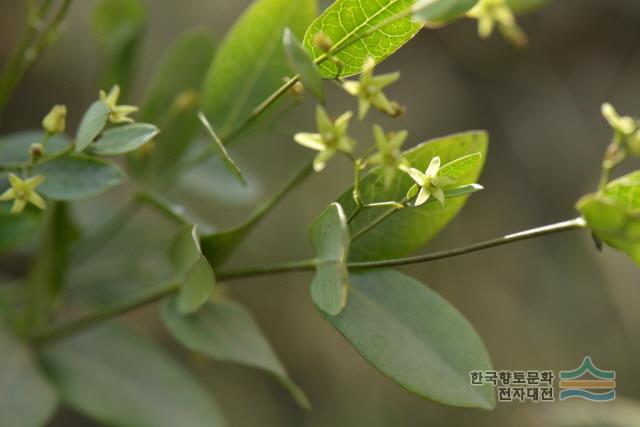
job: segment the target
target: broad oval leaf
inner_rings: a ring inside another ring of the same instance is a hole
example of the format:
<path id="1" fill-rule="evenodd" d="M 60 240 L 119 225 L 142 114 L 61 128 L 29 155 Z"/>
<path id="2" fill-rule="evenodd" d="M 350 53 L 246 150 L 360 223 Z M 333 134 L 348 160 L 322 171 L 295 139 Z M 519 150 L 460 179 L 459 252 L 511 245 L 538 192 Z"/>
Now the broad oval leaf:
<path id="1" fill-rule="evenodd" d="M 135 123 L 130 125 L 119 126 L 105 131 L 95 144 L 90 145 L 88 151 L 95 155 L 112 156 L 124 154 L 137 149 L 154 138 L 159 133 L 159 129 L 155 125 L 144 123 Z"/>
<path id="2" fill-rule="evenodd" d="M 126 177 L 123 171 L 115 164 L 101 160 L 79 155 L 65 156 L 37 166 L 33 170 L 33 175 L 43 175 L 46 180 L 37 188 L 41 194 L 51 199 L 58 200 L 75 200 L 92 196 L 102 193 L 112 187 L 121 183 Z"/>
<path id="3" fill-rule="evenodd" d="M 494 389 L 490 385 L 472 386 L 470 382 L 470 372 L 476 370 L 491 370 L 492 366 L 488 352 L 473 327 L 458 311 L 439 295 L 414 279 L 392 270 L 377 270 L 351 274 L 349 303 L 338 317 L 326 317 L 344 336 L 366 360 L 388 377 L 409 391 L 419 396 L 442 404 L 462 407 L 491 409 L 495 407 Z"/>
<path id="4" fill-rule="evenodd" d="M 249 311 L 239 304 L 231 301 L 221 301 L 209 302 L 196 314 L 184 316 L 179 313 L 175 300 L 171 298 L 165 301 L 162 308 L 162 317 L 165 324 L 174 337 L 183 345 L 190 350 L 205 354 L 215 360 L 227 362 L 237 363 L 262 370 L 272 375 L 289 391 L 296 402 L 302 407 L 308 409 L 310 405 L 303 391 L 294 383 L 255 321 Z"/>
<path id="5" fill-rule="evenodd" d="M 282 44 L 282 36 L 284 29 L 288 27 L 299 37 L 316 15 L 316 0 L 256 0 L 237 22 L 225 38 L 214 59 L 205 79 L 203 94 L 203 111 L 223 138 L 247 120 L 252 110 L 282 85 L 282 79 L 289 73 Z"/>
<path id="6" fill-rule="evenodd" d="M 308 51 L 304 49 L 301 43 L 289 28 L 286 28 L 283 35 L 283 43 L 288 62 L 291 68 L 296 74 L 300 75 L 303 83 L 320 102 L 324 103 L 324 91 L 322 78 L 319 69 L 314 63 Z"/>
<path id="7" fill-rule="evenodd" d="M 93 103 L 87 110 L 82 118 L 76 134 L 75 147 L 76 152 L 84 151 L 102 131 L 106 125 L 109 114 L 109 109 L 105 102 L 98 100 Z"/>
<path id="8" fill-rule="evenodd" d="M 352 242 L 350 249 L 350 260 L 357 261 L 387 259 L 405 256 L 420 248 L 445 227 L 459 212 L 468 197 L 448 198 L 443 209 L 438 203 L 428 203 L 418 208 L 403 208 L 367 233 Z M 406 151 L 404 155 L 414 168 L 424 171 L 433 157 L 440 156 L 443 164 L 441 174 L 449 175 L 456 180 L 454 186 L 458 187 L 477 182 L 484 163 L 488 145 L 488 135 L 480 130 L 438 138 L 418 145 Z M 363 200 L 367 203 L 402 200 L 414 182 L 405 174 L 398 174 L 390 186 L 386 188 L 384 184 L 384 175 L 380 169 L 374 169 L 362 178 L 360 189 Z M 368 209 L 359 214 L 350 224 L 350 231 L 352 236 L 372 222 L 382 214 L 381 209 Z M 343 207 L 348 218 L 355 209 L 351 188 L 339 197 L 338 201 Z"/>
<path id="9" fill-rule="evenodd" d="M 57 397 L 54 389 L 40 372 L 28 349 L 12 335 L 0 325 L 0 425 L 10 427 L 40 427 L 46 424 L 57 408 Z"/>
<path id="10" fill-rule="evenodd" d="M 640 170 L 608 183 L 603 192 L 585 196 L 577 204 L 577 208 L 583 215 L 588 225 L 597 237 L 611 246 L 627 253 L 636 263 L 640 264 Z"/>
<path id="11" fill-rule="evenodd" d="M 9 167 L 17 167 L 30 161 L 29 149 L 33 143 L 42 143 L 46 136 L 45 132 L 38 130 L 28 130 L 6 135 L 0 136 L 0 166 Z M 53 155 L 70 148 L 71 140 L 65 134 L 58 134 L 50 137 L 47 143 L 46 150 L 46 155 Z"/>
<path id="12" fill-rule="evenodd" d="M 411 16 L 399 19 L 386 25 L 381 25 L 391 20 L 397 15 L 411 10 L 415 0 L 337 0 L 330 6 L 311 24 L 306 33 L 303 41 L 305 48 L 309 49 L 317 61 L 325 52 L 314 45 L 313 40 L 317 33 L 324 33 L 333 43 L 331 52 L 337 52 L 332 55 L 339 65 L 331 61 L 324 61 L 319 66 L 322 76 L 326 78 L 346 77 L 360 72 L 368 56 L 374 57 L 377 63 L 382 61 L 411 39 L 420 29 L 422 25 L 412 21 Z M 365 34 L 378 25 L 382 26 L 378 30 L 365 36 Z"/>
<path id="13" fill-rule="evenodd" d="M 219 409 L 207 390 L 185 369 L 144 337 L 122 327 L 106 324 L 58 342 L 42 352 L 42 360 L 52 381 L 57 387 L 63 401 L 76 410 L 106 425 L 162 427 L 209 427 L 226 425 Z"/>
<path id="14" fill-rule="evenodd" d="M 339 203 L 333 203 L 315 219 L 310 228 L 309 235 L 316 254 L 317 265 L 316 274 L 311 285 L 311 293 L 313 300 L 318 308 L 329 315 L 338 315 L 347 303 L 348 289 L 348 270 L 346 265 L 349 249 L 349 232 L 345 215 Z"/>
<path id="15" fill-rule="evenodd" d="M 419 8 L 414 14 L 414 18 L 425 21 L 442 23 L 461 17 L 478 3 L 478 0 L 437 0 L 430 2 L 426 2 L 423 0 L 416 0 L 414 7 Z M 419 7 L 421 3 L 427 4 L 425 7 Z"/>

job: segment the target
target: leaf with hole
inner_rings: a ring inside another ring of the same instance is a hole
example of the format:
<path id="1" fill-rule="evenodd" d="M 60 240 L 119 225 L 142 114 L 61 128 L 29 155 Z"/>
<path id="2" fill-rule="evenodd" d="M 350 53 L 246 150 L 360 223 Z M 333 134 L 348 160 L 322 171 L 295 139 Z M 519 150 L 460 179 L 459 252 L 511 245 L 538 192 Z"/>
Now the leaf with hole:
<path id="1" fill-rule="evenodd" d="M 481 339 L 468 321 L 442 297 L 415 279 L 391 270 L 375 270 L 350 274 L 350 300 L 340 315 L 325 317 L 355 348 L 368 362 L 402 387 L 419 396 L 442 404 L 470 408 L 493 409 L 495 405 L 494 389 L 491 385 L 473 386 L 470 382 L 470 372 L 476 370 L 492 370 L 490 358 Z"/>

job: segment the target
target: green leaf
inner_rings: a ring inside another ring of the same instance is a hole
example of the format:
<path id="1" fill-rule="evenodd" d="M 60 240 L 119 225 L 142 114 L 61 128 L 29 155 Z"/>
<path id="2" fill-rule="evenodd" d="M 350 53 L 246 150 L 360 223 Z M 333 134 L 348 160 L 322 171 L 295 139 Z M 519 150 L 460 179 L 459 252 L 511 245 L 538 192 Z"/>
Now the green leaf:
<path id="1" fill-rule="evenodd" d="M 27 209 L 19 215 L 10 213 L 10 204 L 4 202 L 0 207 L 0 254 L 11 250 L 21 244 L 28 242 L 36 235 L 42 224 L 43 215 L 41 211 L 33 209 Z"/>
<path id="2" fill-rule="evenodd" d="M 438 0 L 419 10 L 414 13 L 414 19 L 432 22 L 438 22 L 442 23 L 461 17 L 478 3 L 478 0 Z M 420 2 L 416 1 L 416 7 Z"/>
<path id="3" fill-rule="evenodd" d="M 597 237 L 611 246 L 627 253 L 636 263 L 640 264 L 640 170 L 609 183 L 601 193 L 591 194 L 584 197 L 577 203 L 577 208 L 583 215 L 588 225 Z"/>
<path id="4" fill-rule="evenodd" d="M 54 160 L 35 167 L 33 171 L 34 175 L 43 175 L 46 179 L 38 188 L 39 193 L 51 199 L 58 200 L 75 200 L 92 196 L 102 193 L 112 187 L 121 183 L 126 177 L 123 171 L 115 164 L 101 160 L 78 155 L 72 155 Z"/>
<path id="5" fill-rule="evenodd" d="M 138 47 L 146 26 L 147 14 L 142 2 L 138 0 L 102 0 L 96 7 L 93 14 L 93 28 L 96 39 L 103 52 L 104 56 L 100 86 L 104 89 L 108 89 L 115 84 L 119 84 L 125 94 L 129 92 L 129 88 L 133 75 L 133 71 L 136 61 Z"/>
<path id="6" fill-rule="evenodd" d="M 444 208 L 437 203 L 429 203 L 417 208 L 406 208 L 402 209 L 361 237 L 351 243 L 350 260 L 357 261 L 386 259 L 406 256 L 420 248 L 444 228 L 458 213 L 465 204 L 466 196 L 447 200 Z M 441 172 L 455 179 L 454 188 L 477 182 L 484 163 L 488 144 L 488 135 L 481 131 L 472 131 L 434 139 L 407 150 L 404 154 L 411 166 L 424 172 L 433 157 L 440 156 L 443 164 Z M 389 188 L 385 187 L 383 170 L 374 169 L 362 178 L 360 187 L 361 195 L 365 203 L 370 203 L 403 199 L 409 189 L 415 183 L 405 174 L 397 174 Z M 381 215 L 381 209 L 369 209 L 360 213 L 350 224 L 350 235 L 354 235 Z M 348 218 L 355 209 L 351 188 L 340 196 L 338 201 L 344 208 Z M 447 192 L 456 191 L 448 188 Z M 461 159 L 451 164 L 455 159 Z M 479 159 L 477 153 L 482 154 Z"/>
<path id="7" fill-rule="evenodd" d="M 200 309 L 210 298 L 215 290 L 216 280 L 214 272 L 212 268 L 206 259 L 202 254 L 196 228 L 188 226 L 183 228 L 178 234 L 172 243 L 170 250 L 170 255 L 172 262 L 178 274 L 182 275 L 182 282 L 179 289 L 177 299 L 177 307 L 179 312 L 184 315 L 194 313 Z"/>
<path id="8" fill-rule="evenodd" d="M 378 63 L 384 60 L 412 38 L 420 29 L 422 25 L 412 21 L 410 17 L 400 19 L 386 25 L 366 36 L 363 35 L 377 25 L 381 25 L 391 19 L 397 14 L 410 10 L 415 0 L 337 0 L 322 13 L 309 27 L 304 37 L 304 46 L 312 52 L 314 60 L 319 58 L 325 53 L 313 44 L 313 37 L 319 33 L 324 33 L 333 43 L 331 52 L 338 51 L 331 56 L 340 64 L 339 66 L 331 61 L 324 61 L 319 66 L 322 76 L 328 78 L 344 77 L 357 74 L 361 71 L 367 57 L 371 56 Z"/>
<path id="9" fill-rule="evenodd" d="M 316 14 L 316 0 L 256 0 L 237 22 L 225 38 L 216 55 L 206 77 L 203 92 L 203 111 L 223 138 L 248 119 L 252 111 L 256 107 L 282 84 L 282 80 L 288 73 L 282 42 L 283 30 L 288 27 L 300 37 Z"/>
<path id="10" fill-rule="evenodd" d="M 207 119 L 203 112 L 198 112 L 198 117 L 200 121 L 205 128 L 212 142 L 212 146 L 217 155 L 221 158 L 226 168 L 244 185 L 246 185 L 246 181 L 240 170 L 234 161 L 232 160 L 222 142 Z"/>
<path id="11" fill-rule="evenodd" d="M 205 388 L 184 368 L 169 357 L 159 348 L 142 336 L 124 328 L 112 325 L 102 325 L 57 343 L 43 351 L 42 360 L 52 381 L 57 387 L 63 401 L 76 410 L 106 425 L 164 427 L 209 427 L 226 425 L 217 406 Z"/>
<path id="12" fill-rule="evenodd" d="M 241 305 L 231 301 L 224 301 L 208 302 L 198 313 L 188 316 L 181 315 L 176 307 L 176 300 L 168 299 L 162 306 L 162 317 L 165 324 L 174 337 L 189 350 L 205 354 L 215 360 L 236 363 L 263 370 L 273 376 L 287 389 L 298 404 L 304 408 L 310 408 L 309 402 L 304 393 L 290 378 L 285 368 L 264 336 L 248 310 Z"/>
<path id="13" fill-rule="evenodd" d="M 283 34 L 283 44 L 289 65 L 294 72 L 300 75 L 303 83 L 320 102 L 324 103 L 324 90 L 322 78 L 318 67 L 314 64 L 313 60 L 307 51 L 303 47 L 301 43 L 288 27 Z"/>
<path id="14" fill-rule="evenodd" d="M 159 129 L 155 125 L 144 123 L 136 123 L 128 125 L 120 126 L 105 131 L 95 144 L 89 145 L 88 153 L 95 155 L 112 156 L 124 154 L 135 150 L 155 137 L 159 133 Z"/>
<path id="15" fill-rule="evenodd" d="M 76 134 L 75 148 L 76 152 L 84 151 L 102 131 L 106 125 L 109 114 L 109 110 L 106 104 L 103 101 L 99 100 L 93 103 L 86 111 L 81 121 Z"/>
<path id="16" fill-rule="evenodd" d="M 490 358 L 479 336 L 468 321 L 442 297 L 414 279 L 392 270 L 380 270 L 351 274 L 350 279 L 350 290 L 349 303 L 338 317 L 326 317 L 344 336 L 367 361 L 388 377 L 409 391 L 419 396 L 446 405 L 474 408 L 491 409 L 495 407 L 494 389 L 490 385 L 474 386 L 470 385 L 470 372 L 476 370 L 492 370 Z"/>
<path id="17" fill-rule="evenodd" d="M 309 233 L 312 244 L 317 254 L 318 263 L 315 276 L 311 285 L 311 295 L 317 307 L 324 312 L 330 315 L 336 315 L 340 313 L 347 303 L 348 289 L 348 271 L 346 263 L 348 257 L 350 236 L 345 215 L 340 203 L 333 203 L 312 222 Z"/>
<path id="18" fill-rule="evenodd" d="M 190 31 L 180 36 L 167 48 L 155 69 L 154 75 L 151 80 L 140 113 L 140 120 L 161 125 L 162 132 L 155 140 L 154 148 L 151 153 L 148 165 L 152 176 L 174 167 L 181 159 L 194 140 L 199 128 L 195 114 L 200 104 L 200 91 L 205 74 L 214 54 L 214 44 L 208 31 L 198 29 Z"/>
<path id="19" fill-rule="evenodd" d="M 29 350 L 0 324 L 0 425 L 9 427 L 40 427 L 46 424 L 56 410 L 58 403 L 54 388 L 50 385 L 42 375 L 33 359 Z"/>
<path id="20" fill-rule="evenodd" d="M 0 166 L 7 167 L 18 167 L 23 164 L 30 161 L 29 149 L 33 143 L 42 143 L 46 135 L 44 131 L 36 130 L 29 130 L 1 136 L 0 139 Z M 47 155 L 54 155 L 69 148 L 72 142 L 67 135 L 59 134 L 50 137 L 47 143 L 46 152 Z"/>

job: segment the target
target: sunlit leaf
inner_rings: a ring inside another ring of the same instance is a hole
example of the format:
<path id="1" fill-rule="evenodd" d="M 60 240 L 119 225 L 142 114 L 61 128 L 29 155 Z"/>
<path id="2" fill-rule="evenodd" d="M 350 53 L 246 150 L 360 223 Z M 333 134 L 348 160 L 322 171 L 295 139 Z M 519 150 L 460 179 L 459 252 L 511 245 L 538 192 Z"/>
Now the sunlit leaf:
<path id="1" fill-rule="evenodd" d="M 74 155 L 56 159 L 33 168 L 34 175 L 43 175 L 46 179 L 37 189 L 42 195 L 55 200 L 75 200 L 92 196 L 102 193 L 112 187 L 121 183 L 126 177 L 123 171 L 115 164 L 101 160 L 78 155 Z"/>
<path id="2" fill-rule="evenodd" d="M 239 304 L 231 301 L 223 301 L 209 302 L 196 314 L 185 316 L 179 313 L 174 299 L 169 299 L 163 304 L 162 313 L 164 323 L 178 341 L 190 350 L 205 354 L 215 360 L 236 363 L 263 370 L 272 375 L 288 390 L 299 405 L 305 408 L 309 408 L 309 403 L 303 392 L 290 378 L 285 368 L 262 333 L 249 311 Z"/>
<path id="3" fill-rule="evenodd" d="M 83 117 L 76 133 L 75 148 L 76 152 L 80 152 L 86 149 L 100 133 L 106 125 L 109 114 L 109 110 L 106 104 L 102 100 L 96 101 L 88 108 Z"/>
<path id="4" fill-rule="evenodd" d="M 140 335 L 126 329 L 112 325 L 102 325 L 71 337 L 46 348 L 42 354 L 42 360 L 52 381 L 57 387 L 63 402 L 81 413 L 106 425 L 164 427 L 214 427 L 226 425 L 216 404 L 206 389 L 184 368 L 168 356 L 159 348 Z"/>
<path id="5" fill-rule="evenodd" d="M 105 131 L 95 143 L 90 145 L 88 149 L 89 153 L 96 155 L 111 156 L 124 154 L 137 149 L 155 137 L 159 133 L 159 129 L 155 125 L 144 123 L 136 123 L 128 125 L 120 126 Z"/>
<path id="6" fill-rule="evenodd" d="M 442 297 L 414 279 L 392 270 L 379 270 L 351 274 L 349 302 L 341 314 L 335 317 L 327 316 L 327 320 L 335 326 L 365 359 L 389 378 L 416 395 L 446 405 L 474 408 L 491 409 L 495 406 L 494 390 L 490 385 L 474 386 L 470 385 L 470 372 L 476 370 L 492 370 L 490 358 L 479 336 L 468 321 Z"/>
<path id="7" fill-rule="evenodd" d="M 286 28 L 284 32 L 283 37 L 283 43 L 288 62 L 293 72 L 300 75 L 301 79 L 304 84 L 319 101 L 324 102 L 324 91 L 322 78 L 319 69 L 314 63 L 308 51 L 304 49 L 300 42 L 290 29 Z"/>
<path id="8" fill-rule="evenodd" d="M 28 130 L 6 135 L 0 136 L 0 166 L 11 167 L 16 167 L 30 161 L 29 149 L 33 143 L 42 143 L 45 138 L 45 132 L 38 130 Z M 64 150 L 69 148 L 71 141 L 65 134 L 59 134 L 50 137 L 47 143 L 45 155 L 53 155 L 59 153 Z"/>
<path id="9" fill-rule="evenodd" d="M 350 260 L 357 261 L 391 258 L 405 256 L 420 248 L 445 227 L 458 213 L 466 202 L 466 197 L 448 198 L 443 209 L 439 203 L 429 203 L 417 208 L 403 208 L 370 231 L 352 242 L 350 250 Z M 488 138 L 486 132 L 474 131 L 438 138 L 421 144 L 406 151 L 405 156 L 413 168 L 424 171 L 433 157 L 440 156 L 442 161 L 441 174 L 447 175 L 455 179 L 448 192 L 457 187 L 477 182 L 486 157 Z M 397 174 L 390 187 L 385 187 L 383 170 L 375 169 L 362 178 L 360 192 L 365 203 L 402 200 L 414 182 L 407 174 Z M 359 214 L 350 224 L 350 232 L 353 236 L 381 215 L 384 209 L 369 209 Z M 354 211 L 355 206 L 350 188 L 337 200 L 344 208 L 347 217 Z M 471 191 L 478 189 L 466 188 Z"/>
<path id="10" fill-rule="evenodd" d="M 345 215 L 341 206 L 337 203 L 333 203 L 312 223 L 309 233 L 311 241 L 314 247 L 318 263 L 315 276 L 311 285 L 311 295 L 318 308 L 329 315 L 338 315 L 347 303 L 348 289 L 348 270 L 346 265 L 349 249 L 349 233 Z"/>
<path id="11" fill-rule="evenodd" d="M 285 28 L 289 28 L 300 37 L 316 14 L 316 0 L 256 0 L 237 22 L 223 41 L 206 76 L 203 94 L 203 111 L 224 140 L 225 136 L 233 131 L 249 117 L 252 110 L 256 107 L 283 83 L 283 78 L 289 74 L 282 44 L 282 35 Z"/>
<path id="12" fill-rule="evenodd" d="M 332 56 L 339 64 L 329 61 L 325 61 L 319 66 L 323 77 L 327 78 L 344 77 L 359 73 L 368 56 L 373 57 L 377 63 L 385 59 L 412 38 L 421 29 L 421 24 L 412 21 L 411 16 L 397 20 L 382 27 L 367 36 L 363 35 L 373 28 L 390 20 L 397 14 L 408 11 L 414 5 L 414 0 L 337 0 L 322 13 L 312 24 L 308 29 L 304 37 L 304 46 L 312 52 L 315 60 L 325 53 L 312 42 L 317 33 L 324 33 L 333 43 L 332 51 L 337 51 Z"/>
<path id="13" fill-rule="evenodd" d="M 46 424 L 57 408 L 57 397 L 54 389 L 43 376 L 34 361 L 30 351 L 0 324 L 0 425 L 10 427 L 40 427 Z"/>

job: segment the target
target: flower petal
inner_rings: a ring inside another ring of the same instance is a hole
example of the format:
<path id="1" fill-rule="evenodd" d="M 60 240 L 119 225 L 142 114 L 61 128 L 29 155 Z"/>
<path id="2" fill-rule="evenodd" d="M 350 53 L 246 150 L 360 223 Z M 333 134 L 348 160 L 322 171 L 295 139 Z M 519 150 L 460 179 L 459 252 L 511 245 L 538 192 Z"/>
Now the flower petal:
<path id="1" fill-rule="evenodd" d="M 445 202 L 445 195 L 442 189 L 438 187 L 433 190 L 433 195 L 440 203 L 444 208 Z"/>
<path id="2" fill-rule="evenodd" d="M 24 209 L 26 205 L 26 201 L 22 199 L 16 199 L 13 204 L 11 211 L 12 214 L 17 214 L 21 213 Z"/>
<path id="3" fill-rule="evenodd" d="M 14 199 L 16 196 L 16 192 L 14 188 L 10 188 L 0 195 L 0 201 L 6 201 Z"/>
<path id="4" fill-rule="evenodd" d="M 44 199 L 37 193 L 36 192 L 32 192 L 29 196 L 28 201 L 37 207 L 41 209 L 46 209 L 46 203 Z"/>
<path id="5" fill-rule="evenodd" d="M 313 167 L 316 172 L 320 172 L 321 171 L 325 168 L 326 164 L 327 161 L 335 154 L 335 150 L 325 150 L 321 152 L 320 152 L 315 158 L 313 162 Z"/>
<path id="6" fill-rule="evenodd" d="M 372 78 L 372 84 L 379 89 L 382 89 L 387 86 L 397 81 L 400 77 L 400 72 L 392 72 L 394 73 L 389 73 L 376 76 Z"/>
<path id="7" fill-rule="evenodd" d="M 308 148 L 318 151 L 322 151 L 326 149 L 320 134 L 308 133 L 297 133 L 294 137 L 295 142 Z"/>
<path id="8" fill-rule="evenodd" d="M 316 109 L 316 115 L 317 127 L 321 134 L 328 133 L 332 133 L 334 130 L 334 126 L 327 114 L 324 108 L 319 104 Z"/>
<path id="9" fill-rule="evenodd" d="M 25 181 L 24 180 L 25 188 L 26 186 L 29 190 L 33 190 L 43 182 L 45 178 L 41 175 L 37 175 L 30 178 Z"/>
<path id="10" fill-rule="evenodd" d="M 426 171 L 425 172 L 426 177 L 430 179 L 436 176 L 440 168 L 441 162 L 441 160 L 439 156 L 435 156 L 431 161 Z"/>
<path id="11" fill-rule="evenodd" d="M 10 183 L 13 188 L 19 188 L 23 185 L 23 181 L 18 176 L 13 173 L 9 173 L 8 175 L 8 179 Z"/>
<path id="12" fill-rule="evenodd" d="M 415 204 L 416 207 L 420 206 L 425 203 L 427 202 L 431 195 L 429 191 L 424 187 L 423 186 L 418 194 Z"/>
<path id="13" fill-rule="evenodd" d="M 425 185 L 428 180 L 426 175 L 414 168 L 409 168 L 407 171 L 408 175 L 420 186 L 421 186 Z"/>
<path id="14" fill-rule="evenodd" d="M 338 134 L 342 134 L 346 133 L 349 123 L 353 115 L 352 111 L 348 111 L 344 113 L 335 121 L 335 127 Z"/>
<path id="15" fill-rule="evenodd" d="M 361 84 L 359 82 L 353 81 L 345 81 L 342 86 L 345 91 L 354 96 L 357 96 L 359 93 Z"/>

